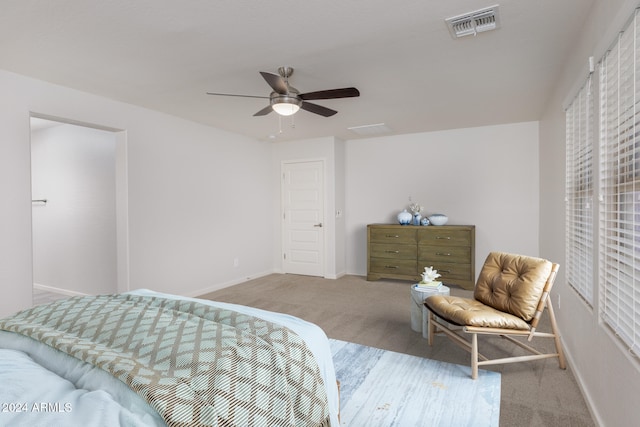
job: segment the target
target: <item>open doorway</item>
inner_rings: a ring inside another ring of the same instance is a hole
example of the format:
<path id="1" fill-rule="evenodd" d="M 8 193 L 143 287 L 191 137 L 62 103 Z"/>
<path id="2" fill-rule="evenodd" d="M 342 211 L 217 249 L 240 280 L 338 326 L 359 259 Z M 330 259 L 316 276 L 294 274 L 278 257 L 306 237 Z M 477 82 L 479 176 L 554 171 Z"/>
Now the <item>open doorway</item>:
<path id="1" fill-rule="evenodd" d="M 32 217 L 34 304 L 65 296 L 114 293 L 128 289 L 126 279 L 126 224 L 121 224 L 126 215 L 120 215 L 122 208 L 122 191 L 127 189 L 122 184 L 122 143 L 125 137 L 114 130 L 74 124 L 47 118 L 31 117 Z"/>

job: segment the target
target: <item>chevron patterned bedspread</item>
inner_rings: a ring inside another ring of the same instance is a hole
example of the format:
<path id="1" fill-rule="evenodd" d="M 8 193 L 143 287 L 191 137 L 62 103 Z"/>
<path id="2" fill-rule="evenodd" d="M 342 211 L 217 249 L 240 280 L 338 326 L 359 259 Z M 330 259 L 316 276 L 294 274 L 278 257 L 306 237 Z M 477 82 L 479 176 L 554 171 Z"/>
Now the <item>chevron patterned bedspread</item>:
<path id="1" fill-rule="evenodd" d="M 77 297 L 28 309 L 0 321 L 0 329 L 30 337 L 108 372 L 125 383 L 152 406 L 170 426 L 330 426 L 326 391 L 315 359 L 303 340 L 288 328 L 248 315 L 195 302 L 134 295 L 109 295 L 94 297 Z"/>

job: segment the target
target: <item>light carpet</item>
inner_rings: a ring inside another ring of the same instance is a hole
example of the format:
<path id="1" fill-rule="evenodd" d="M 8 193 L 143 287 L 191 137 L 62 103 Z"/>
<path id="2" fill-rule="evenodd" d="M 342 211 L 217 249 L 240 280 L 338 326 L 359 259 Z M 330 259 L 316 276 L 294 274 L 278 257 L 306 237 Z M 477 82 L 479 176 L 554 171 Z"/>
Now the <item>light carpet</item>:
<path id="1" fill-rule="evenodd" d="M 340 382 L 340 417 L 342 426 L 392 427 L 427 426 L 474 426 L 499 426 L 500 396 L 501 378 L 499 373 L 480 369 L 477 381 L 470 378 L 470 367 L 432 360 L 337 340 L 330 339 L 331 350 L 333 355 L 337 378 Z"/>

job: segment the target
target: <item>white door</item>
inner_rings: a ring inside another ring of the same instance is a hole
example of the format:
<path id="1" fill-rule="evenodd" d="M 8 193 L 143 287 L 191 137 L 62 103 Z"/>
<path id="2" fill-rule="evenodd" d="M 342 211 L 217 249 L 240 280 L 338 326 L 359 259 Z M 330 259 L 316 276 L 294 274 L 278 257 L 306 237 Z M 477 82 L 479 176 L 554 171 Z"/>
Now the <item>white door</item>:
<path id="1" fill-rule="evenodd" d="M 282 172 L 283 262 L 283 271 L 286 273 L 316 276 L 324 276 L 324 161 L 302 161 L 300 162 L 283 163 Z"/>

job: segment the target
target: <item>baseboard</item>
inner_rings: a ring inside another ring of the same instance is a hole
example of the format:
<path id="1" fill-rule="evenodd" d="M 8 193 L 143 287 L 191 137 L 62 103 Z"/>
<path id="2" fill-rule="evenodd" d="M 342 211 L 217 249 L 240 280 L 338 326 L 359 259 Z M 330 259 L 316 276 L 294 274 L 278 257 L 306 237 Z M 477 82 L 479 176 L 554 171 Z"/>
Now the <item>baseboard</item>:
<path id="1" fill-rule="evenodd" d="M 258 273 L 242 278 L 235 279 L 227 282 L 221 283 L 216 284 L 199 290 L 187 293 L 185 296 L 194 298 L 232 286 L 239 284 L 275 273 L 275 271 L 271 270 L 264 272 Z"/>
<path id="2" fill-rule="evenodd" d="M 343 272 L 333 275 L 328 275 L 324 276 L 324 278 L 329 279 L 335 280 L 340 278 L 346 275 L 347 274 Z"/>
<path id="3" fill-rule="evenodd" d="M 571 367 L 575 366 L 573 357 L 562 339 L 562 335 L 560 332 L 562 346 L 563 350 L 567 363 L 567 368 L 571 370 L 577 383 L 582 395 L 584 398 L 588 409 L 596 426 L 600 426 L 604 425 L 601 420 L 591 397 L 588 391 L 584 385 L 584 382 L 581 373 Z"/>
<path id="4" fill-rule="evenodd" d="M 84 293 L 65 289 L 34 283 L 32 288 L 39 290 L 47 292 L 51 292 L 65 295 L 70 296 L 86 296 L 90 294 Z"/>

